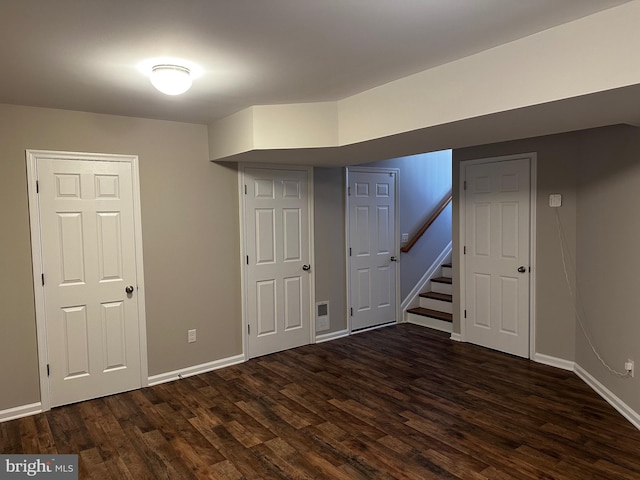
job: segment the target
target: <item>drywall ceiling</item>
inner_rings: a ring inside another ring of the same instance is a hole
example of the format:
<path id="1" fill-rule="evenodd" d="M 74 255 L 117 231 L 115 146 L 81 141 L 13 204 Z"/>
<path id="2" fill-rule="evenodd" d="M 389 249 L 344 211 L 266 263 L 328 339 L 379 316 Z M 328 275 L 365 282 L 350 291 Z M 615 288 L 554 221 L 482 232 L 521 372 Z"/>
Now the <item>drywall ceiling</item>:
<path id="1" fill-rule="evenodd" d="M 251 105 L 312 102 L 338 100 L 373 87 L 627 2 L 623 0 L 186 0 L 0 0 L 0 56 L 3 68 L 0 77 L 0 103 L 27 105 L 208 124 Z M 154 90 L 137 66 L 147 59 L 165 57 L 182 58 L 199 64 L 204 72 L 187 94 L 170 98 Z"/>

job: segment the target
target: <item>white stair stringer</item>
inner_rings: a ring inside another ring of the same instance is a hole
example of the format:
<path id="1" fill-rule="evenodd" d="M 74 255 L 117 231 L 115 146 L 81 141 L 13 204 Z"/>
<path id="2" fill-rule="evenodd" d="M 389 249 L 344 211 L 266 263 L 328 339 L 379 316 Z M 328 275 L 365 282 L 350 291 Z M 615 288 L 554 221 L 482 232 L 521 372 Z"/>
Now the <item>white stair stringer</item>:
<path id="1" fill-rule="evenodd" d="M 450 241 L 433 263 L 426 271 L 422 278 L 419 280 L 411 291 L 402 302 L 400 308 L 404 315 L 404 321 L 407 321 L 407 315 L 406 311 L 410 308 L 415 307 L 419 305 L 419 294 L 425 290 L 431 278 L 437 276 L 439 271 L 442 276 L 446 273 L 441 270 L 442 264 L 448 261 L 450 261 L 452 252 L 452 243 Z"/>

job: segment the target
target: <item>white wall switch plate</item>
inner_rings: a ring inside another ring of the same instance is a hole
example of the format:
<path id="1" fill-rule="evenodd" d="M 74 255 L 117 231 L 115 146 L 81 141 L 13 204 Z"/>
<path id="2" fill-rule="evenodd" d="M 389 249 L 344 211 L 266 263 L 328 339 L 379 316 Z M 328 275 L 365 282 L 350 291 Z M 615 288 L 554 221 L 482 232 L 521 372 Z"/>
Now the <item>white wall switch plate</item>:
<path id="1" fill-rule="evenodd" d="M 549 195 L 549 206 L 552 207 L 561 207 L 562 203 L 562 195 L 560 194 L 553 194 Z"/>
<path id="2" fill-rule="evenodd" d="M 401 238 L 401 242 L 406 243 L 404 242 L 408 242 L 409 238 L 409 234 L 407 233 L 402 233 Z"/>

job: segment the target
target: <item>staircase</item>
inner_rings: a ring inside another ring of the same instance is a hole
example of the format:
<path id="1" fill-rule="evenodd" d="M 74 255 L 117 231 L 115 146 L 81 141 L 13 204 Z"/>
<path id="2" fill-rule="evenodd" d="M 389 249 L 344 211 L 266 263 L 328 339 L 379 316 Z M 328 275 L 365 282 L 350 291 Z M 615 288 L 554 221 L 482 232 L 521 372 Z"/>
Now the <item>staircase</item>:
<path id="1" fill-rule="evenodd" d="M 452 264 L 443 264 L 441 267 L 441 276 L 430 279 L 430 291 L 419 294 L 420 300 L 420 307 L 412 308 L 407 310 L 407 322 L 447 332 L 452 332 Z"/>

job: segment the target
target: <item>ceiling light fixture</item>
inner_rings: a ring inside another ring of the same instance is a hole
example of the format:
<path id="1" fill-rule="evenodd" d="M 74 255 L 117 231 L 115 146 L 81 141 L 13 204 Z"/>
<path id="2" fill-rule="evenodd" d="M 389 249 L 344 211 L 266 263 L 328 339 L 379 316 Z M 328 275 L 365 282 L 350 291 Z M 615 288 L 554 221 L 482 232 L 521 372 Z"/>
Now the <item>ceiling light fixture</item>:
<path id="1" fill-rule="evenodd" d="M 166 64 L 152 66 L 150 80 L 153 86 L 162 93 L 169 95 L 179 95 L 185 92 L 191 87 L 192 83 L 191 73 L 189 69 L 183 66 Z"/>

